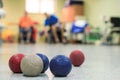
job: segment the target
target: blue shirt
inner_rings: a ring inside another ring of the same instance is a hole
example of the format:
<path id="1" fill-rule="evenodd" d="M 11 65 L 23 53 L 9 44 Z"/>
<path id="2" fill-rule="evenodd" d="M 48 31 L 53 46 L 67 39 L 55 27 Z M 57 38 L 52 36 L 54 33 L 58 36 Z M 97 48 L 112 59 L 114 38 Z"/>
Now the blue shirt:
<path id="1" fill-rule="evenodd" d="M 53 25 L 57 23 L 58 22 L 58 18 L 54 15 L 51 15 L 50 17 L 45 20 L 45 24 L 43 25 L 48 26 Z"/>

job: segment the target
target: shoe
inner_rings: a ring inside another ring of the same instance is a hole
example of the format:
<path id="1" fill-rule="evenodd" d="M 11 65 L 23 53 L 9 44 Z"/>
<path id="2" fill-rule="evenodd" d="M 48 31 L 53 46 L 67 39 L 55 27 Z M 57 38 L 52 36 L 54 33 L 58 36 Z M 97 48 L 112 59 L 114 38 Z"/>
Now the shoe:
<path id="1" fill-rule="evenodd" d="M 66 39 L 62 39 L 62 42 L 63 44 L 67 44 L 68 42 Z"/>

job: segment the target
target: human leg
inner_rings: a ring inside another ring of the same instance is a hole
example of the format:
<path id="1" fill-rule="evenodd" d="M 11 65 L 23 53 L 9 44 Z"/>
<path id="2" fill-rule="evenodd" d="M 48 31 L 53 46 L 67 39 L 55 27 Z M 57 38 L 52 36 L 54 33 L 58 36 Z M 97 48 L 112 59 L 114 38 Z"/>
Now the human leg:
<path id="1" fill-rule="evenodd" d="M 52 27 L 52 32 L 56 43 L 60 42 L 59 41 L 59 39 L 57 33 L 57 27 L 58 26 L 54 25 Z"/>
<path id="2" fill-rule="evenodd" d="M 29 28 L 27 28 L 26 31 L 26 35 L 27 43 L 30 43 L 30 41 L 32 33 L 31 27 Z"/>
<path id="3" fill-rule="evenodd" d="M 64 36 L 65 25 L 65 21 L 63 24 L 62 22 L 61 31 L 61 35 L 63 44 L 64 43 L 66 43 L 66 40 Z"/>
<path id="4" fill-rule="evenodd" d="M 19 36 L 18 41 L 20 44 L 23 40 L 23 36 L 24 30 L 22 27 L 19 27 Z"/>

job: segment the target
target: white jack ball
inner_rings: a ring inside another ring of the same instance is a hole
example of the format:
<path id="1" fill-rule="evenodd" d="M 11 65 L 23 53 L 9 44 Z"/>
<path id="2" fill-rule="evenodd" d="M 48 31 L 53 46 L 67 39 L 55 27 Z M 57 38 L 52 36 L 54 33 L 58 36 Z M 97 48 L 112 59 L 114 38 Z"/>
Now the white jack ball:
<path id="1" fill-rule="evenodd" d="M 32 77 L 37 76 L 42 72 L 43 68 L 43 62 L 41 58 L 39 56 L 35 55 L 27 55 L 22 59 L 21 64 L 21 69 L 23 73 L 25 76 L 29 76 Z"/>

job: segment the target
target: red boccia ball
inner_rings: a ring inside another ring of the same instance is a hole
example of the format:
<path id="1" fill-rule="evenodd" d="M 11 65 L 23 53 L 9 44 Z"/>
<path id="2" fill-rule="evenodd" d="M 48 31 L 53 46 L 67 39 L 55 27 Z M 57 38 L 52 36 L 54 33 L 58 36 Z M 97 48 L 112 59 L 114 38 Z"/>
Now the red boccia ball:
<path id="1" fill-rule="evenodd" d="M 83 53 L 81 53 L 83 52 L 79 50 L 75 50 L 71 52 L 70 56 L 69 56 L 71 61 L 74 66 L 79 66 L 84 62 L 85 58 Z"/>
<path id="2" fill-rule="evenodd" d="M 22 58 L 26 55 L 22 54 L 16 54 L 12 56 L 11 56 L 9 60 L 9 67 L 13 73 L 22 73 L 20 66 L 20 65 Z"/>

